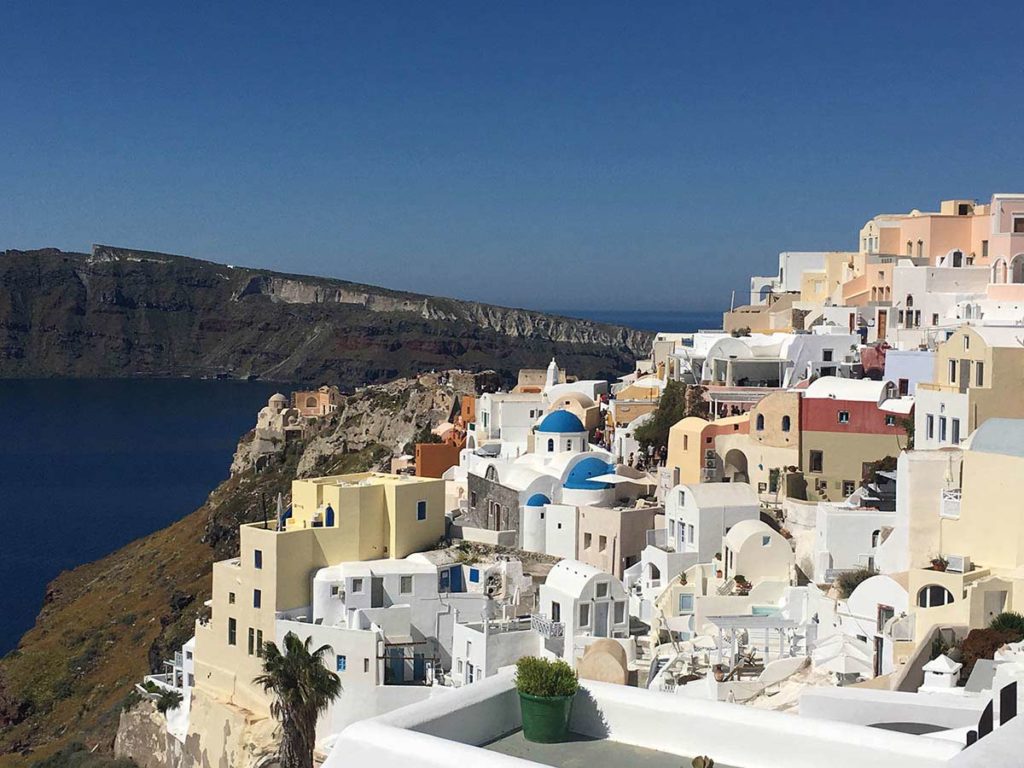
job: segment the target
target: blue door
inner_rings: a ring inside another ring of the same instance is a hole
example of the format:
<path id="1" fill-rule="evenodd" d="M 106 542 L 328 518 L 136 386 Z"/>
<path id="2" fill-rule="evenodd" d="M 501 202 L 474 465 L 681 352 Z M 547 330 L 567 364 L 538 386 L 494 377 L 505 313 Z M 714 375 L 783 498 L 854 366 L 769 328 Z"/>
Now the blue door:
<path id="1" fill-rule="evenodd" d="M 464 591 L 462 573 L 462 566 L 455 566 L 450 569 L 451 579 L 451 592 L 460 593 Z"/>
<path id="2" fill-rule="evenodd" d="M 403 649 L 393 648 L 389 650 L 390 683 L 394 684 L 402 684 L 405 680 L 405 662 Z"/>
<path id="3" fill-rule="evenodd" d="M 425 671 L 425 660 L 423 654 L 418 653 L 414 654 L 413 667 L 413 680 L 419 682 L 425 681 L 426 676 Z"/>

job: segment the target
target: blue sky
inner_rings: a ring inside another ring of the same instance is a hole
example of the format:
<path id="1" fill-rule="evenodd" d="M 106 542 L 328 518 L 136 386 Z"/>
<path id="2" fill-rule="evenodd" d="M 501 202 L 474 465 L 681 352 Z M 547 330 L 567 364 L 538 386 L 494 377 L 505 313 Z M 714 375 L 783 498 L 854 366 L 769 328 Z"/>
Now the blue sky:
<path id="1" fill-rule="evenodd" d="M 777 251 L 855 247 L 857 228 L 874 213 L 933 207 L 941 197 L 987 198 L 992 192 L 1024 191 L 1024 58 L 1020 44 L 1024 3 L 991 3 L 972 10 L 955 3 L 485 3 L 460 3 L 8 3 L 0 29 L 0 248 L 58 247 L 77 251 L 99 242 L 174 252 L 225 262 L 332 276 L 394 287 L 534 308 L 721 309 L 749 275 L 774 271 Z"/>

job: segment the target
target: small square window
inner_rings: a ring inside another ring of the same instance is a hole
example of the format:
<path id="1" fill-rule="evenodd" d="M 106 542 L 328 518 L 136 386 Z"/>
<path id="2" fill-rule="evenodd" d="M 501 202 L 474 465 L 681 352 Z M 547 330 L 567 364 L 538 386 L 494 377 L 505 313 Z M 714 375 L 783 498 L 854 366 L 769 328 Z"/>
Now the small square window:
<path id="1" fill-rule="evenodd" d="M 400 577 L 400 592 L 403 594 L 410 594 L 413 590 L 413 577 L 410 575 L 406 575 Z"/>
<path id="2" fill-rule="evenodd" d="M 469 572 L 469 581 L 472 583 L 479 583 L 480 579 L 480 570 L 477 568 L 471 568 Z"/>
<path id="3" fill-rule="evenodd" d="M 339 585 L 335 584 L 331 586 L 331 597 L 337 597 L 340 593 L 340 589 Z"/>
<path id="4" fill-rule="evenodd" d="M 845 424 L 849 423 L 850 419 L 850 415 L 849 411 L 838 411 L 838 423 Z"/>
<path id="5" fill-rule="evenodd" d="M 592 533 L 584 533 L 584 549 L 590 549 L 592 544 Z"/>
<path id="6" fill-rule="evenodd" d="M 605 552 L 607 547 L 607 537 L 602 534 L 599 538 L 599 552 Z"/>
<path id="7" fill-rule="evenodd" d="M 352 578 L 352 593 L 362 593 L 363 589 L 363 578 Z"/>
<path id="8" fill-rule="evenodd" d="M 598 582 L 595 586 L 595 591 L 596 597 L 601 598 L 608 596 L 608 582 Z"/>
<path id="9" fill-rule="evenodd" d="M 694 594 L 683 593 L 679 595 L 679 614 L 688 614 L 693 612 Z"/>

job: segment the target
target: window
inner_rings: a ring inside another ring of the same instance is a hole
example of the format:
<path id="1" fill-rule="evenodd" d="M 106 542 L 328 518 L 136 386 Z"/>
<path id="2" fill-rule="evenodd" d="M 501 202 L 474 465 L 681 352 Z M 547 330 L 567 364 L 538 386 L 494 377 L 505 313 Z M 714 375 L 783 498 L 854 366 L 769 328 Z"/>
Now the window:
<path id="1" fill-rule="evenodd" d="M 950 385 L 956 383 L 956 376 L 957 360 L 949 360 L 948 365 L 948 381 Z"/>
<path id="2" fill-rule="evenodd" d="M 572 440 L 566 440 L 565 445 L 565 450 L 568 451 L 572 451 L 572 444 L 573 446 Z"/>
<path id="3" fill-rule="evenodd" d="M 824 349 L 822 352 L 822 360 L 825 362 L 833 362 L 833 357 L 834 351 L 831 349 Z"/>
<path id="4" fill-rule="evenodd" d="M 590 625 L 590 607 L 589 603 L 582 603 L 579 607 L 579 623 L 582 628 Z"/>
<path id="5" fill-rule="evenodd" d="M 263 644 L 263 630 L 256 630 L 256 656 L 262 656 Z"/>
<path id="6" fill-rule="evenodd" d="M 963 338 L 963 347 L 966 352 L 970 349 L 970 337 L 965 334 Z"/>
<path id="7" fill-rule="evenodd" d="M 369 658 L 364 657 L 364 663 L 363 665 L 364 673 L 369 673 L 370 662 Z M 459 671 L 461 672 L 461 667 L 462 661 L 459 662 L 460 667 Z"/>
<path id="8" fill-rule="evenodd" d="M 336 655 L 336 672 L 342 672 L 346 671 L 347 665 L 347 660 L 345 655 Z"/>
<path id="9" fill-rule="evenodd" d="M 560 612 L 560 603 L 553 601 L 551 605 L 551 620 L 556 623 L 561 621 Z"/>
<path id="10" fill-rule="evenodd" d="M 898 381 L 898 388 L 899 396 L 902 397 L 909 395 L 909 380 L 905 378 L 900 378 Z"/>
<path id="11" fill-rule="evenodd" d="M 235 618 L 228 618 L 228 644 L 232 646 L 237 645 L 237 623 Z"/>
<path id="12" fill-rule="evenodd" d="M 332 597 L 338 597 L 340 593 L 340 585 L 335 584 L 331 586 L 330 593 Z"/>
<path id="13" fill-rule="evenodd" d="M 960 440 L 960 422 L 959 418 L 951 418 L 951 442 L 955 445 L 959 444 Z"/>
<path id="14" fill-rule="evenodd" d="M 607 597 L 608 593 L 608 582 L 598 582 L 595 586 L 595 593 L 597 598 L 602 598 Z"/>
<path id="15" fill-rule="evenodd" d="M 1020 233 L 1024 233 L 1024 216 L 1014 216 L 1013 223 L 1013 233 L 1019 234 Z"/>
<path id="16" fill-rule="evenodd" d="M 686 497 L 684 488 L 678 491 L 678 503 L 680 506 L 684 506 L 686 502 Z"/>
<path id="17" fill-rule="evenodd" d="M 413 577 L 410 575 L 406 575 L 400 577 L 400 594 L 410 594 L 413 590 Z"/>
<path id="18" fill-rule="evenodd" d="M 908 309 L 914 306 L 914 300 L 912 295 L 908 294 L 906 297 L 906 306 Z"/>
<path id="19" fill-rule="evenodd" d="M 621 624 L 625 622 L 625 601 L 617 601 L 614 603 L 613 614 L 613 622 L 616 624 Z"/>
<path id="20" fill-rule="evenodd" d="M 235 604 L 236 600 L 236 596 L 234 592 L 229 592 L 228 597 L 228 604 Z"/>
<path id="21" fill-rule="evenodd" d="M 362 593 L 363 589 L 363 578 L 352 578 L 352 590 L 350 590 L 354 593 Z"/>
<path id="22" fill-rule="evenodd" d="M 850 413 L 847 411 L 838 411 L 838 423 L 845 424 L 849 423 L 850 419 Z"/>
<path id="23" fill-rule="evenodd" d="M 939 442 L 945 442 L 947 438 L 947 418 L 944 416 L 939 416 Z"/>
<path id="24" fill-rule="evenodd" d="M 931 322 L 932 326 L 937 326 L 939 323 L 939 314 L 937 313 L 933 313 Z"/>
<path id="25" fill-rule="evenodd" d="M 931 414 L 926 414 L 926 435 L 928 439 L 934 439 L 934 416 Z"/>
<path id="26" fill-rule="evenodd" d="M 781 428 L 783 432 L 789 432 L 791 428 L 791 417 L 787 415 L 782 417 L 781 424 Z"/>
<path id="27" fill-rule="evenodd" d="M 254 552 L 254 567 L 257 569 L 262 569 L 263 563 L 262 551 L 257 548 Z"/>
<path id="28" fill-rule="evenodd" d="M 687 539 L 688 543 L 693 544 L 694 542 L 694 524 L 687 524 Z"/>
<path id="29" fill-rule="evenodd" d="M 907 241 L 906 246 L 906 255 L 908 256 L 912 256 L 913 252 L 913 245 L 912 241 Z"/>
<path id="30" fill-rule="evenodd" d="M 255 649 L 255 630 L 251 626 L 248 630 L 248 641 L 247 650 L 249 656 L 254 655 Z"/>
<path id="31" fill-rule="evenodd" d="M 758 414 L 756 418 L 756 431 L 763 431 L 764 429 L 765 420 L 763 414 Z"/>
<path id="32" fill-rule="evenodd" d="M 584 549 L 590 549 L 592 544 L 592 533 L 584 533 Z"/>
<path id="33" fill-rule="evenodd" d="M 975 380 L 976 386 L 984 386 L 984 363 L 980 361 L 975 363 Z"/>
<path id="34" fill-rule="evenodd" d="M 679 608 L 678 612 L 681 614 L 688 614 L 693 612 L 694 595 L 689 593 L 681 593 L 679 596 Z"/>
<path id="35" fill-rule="evenodd" d="M 554 439 L 548 439 L 547 444 L 547 451 L 550 452 L 554 452 L 555 448 Z"/>
<path id="36" fill-rule="evenodd" d="M 922 240 L 917 240 L 917 257 L 923 257 L 924 253 L 924 244 Z"/>
<path id="37" fill-rule="evenodd" d="M 926 608 L 942 606 L 953 602 L 953 597 L 950 591 L 941 585 L 929 585 L 924 587 L 918 592 L 917 599 L 917 606 Z"/>
<path id="38" fill-rule="evenodd" d="M 848 497 L 854 493 L 856 489 L 856 485 L 854 481 L 845 480 L 843 483 L 842 492 L 844 497 Z"/>
<path id="39" fill-rule="evenodd" d="M 424 499 L 417 502 L 417 520 L 421 521 L 426 520 L 427 516 L 427 503 Z"/>
<path id="40" fill-rule="evenodd" d="M 885 416 L 885 425 L 891 427 L 896 426 L 896 419 L 895 415 L 890 414 Z"/>
<path id="41" fill-rule="evenodd" d="M 813 472 L 819 473 L 823 471 L 823 452 L 819 450 L 810 450 L 809 457 L 810 471 Z"/>
<path id="42" fill-rule="evenodd" d="M 470 506 L 475 508 L 477 505 L 477 495 L 476 491 L 470 492 Z"/>
<path id="43" fill-rule="evenodd" d="M 262 599 L 261 601 L 262 594 L 260 589 L 253 589 L 253 607 L 257 609 L 261 608 Z"/>
<path id="44" fill-rule="evenodd" d="M 671 538 L 675 538 L 675 531 L 676 523 L 674 519 L 669 519 L 668 524 L 668 533 Z"/>
<path id="45" fill-rule="evenodd" d="M 683 451 L 687 451 L 688 449 L 688 435 L 683 434 Z"/>
<path id="46" fill-rule="evenodd" d="M 607 537 L 602 534 L 599 538 L 599 552 L 605 552 L 607 547 Z"/>

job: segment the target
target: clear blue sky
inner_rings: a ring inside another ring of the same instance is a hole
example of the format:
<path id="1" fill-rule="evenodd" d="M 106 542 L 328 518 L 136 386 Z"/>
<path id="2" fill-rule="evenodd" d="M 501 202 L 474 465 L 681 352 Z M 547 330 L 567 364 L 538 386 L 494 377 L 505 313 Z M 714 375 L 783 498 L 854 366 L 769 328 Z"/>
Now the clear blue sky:
<path id="1" fill-rule="evenodd" d="M 1024 3 L 898 3 L 492 3 L 462 3 L 130 3 L 5 3 L 0 40 L 0 249 L 53 246 L 76 251 L 103 242 L 513 305 L 541 308 L 719 309 L 752 273 L 773 272 L 778 250 L 853 248 L 858 227 L 875 212 L 933 207 L 941 197 L 975 197 L 1024 190 Z"/>

